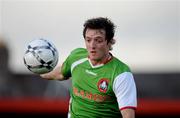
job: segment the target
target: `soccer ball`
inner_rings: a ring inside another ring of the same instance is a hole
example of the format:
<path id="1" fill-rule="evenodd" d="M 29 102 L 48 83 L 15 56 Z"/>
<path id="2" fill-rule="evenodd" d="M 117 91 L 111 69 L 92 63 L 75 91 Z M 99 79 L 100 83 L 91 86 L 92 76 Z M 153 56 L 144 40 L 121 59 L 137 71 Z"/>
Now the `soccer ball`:
<path id="1" fill-rule="evenodd" d="M 53 70 L 56 65 L 57 65 L 58 61 L 58 52 L 54 44 L 51 42 L 45 39 L 36 39 L 32 41 L 26 46 L 26 47 L 23 59 L 24 61 L 25 66 L 32 72 L 38 74 L 42 74 L 47 73 Z"/>

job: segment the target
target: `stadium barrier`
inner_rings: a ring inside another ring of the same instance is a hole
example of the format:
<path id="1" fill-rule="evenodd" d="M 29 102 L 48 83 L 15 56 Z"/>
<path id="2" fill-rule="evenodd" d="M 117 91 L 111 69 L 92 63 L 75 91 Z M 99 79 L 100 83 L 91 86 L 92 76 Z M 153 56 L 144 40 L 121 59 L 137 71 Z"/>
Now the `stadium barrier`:
<path id="1" fill-rule="evenodd" d="M 21 115 L 22 114 L 36 114 L 53 115 L 66 116 L 68 112 L 69 103 L 68 98 L 66 99 L 61 99 L 63 98 L 57 99 L 31 98 L 15 99 L 7 98 L 5 99 L 0 99 L 0 114 L 7 114 L 12 113 Z M 158 116 L 158 117 L 163 116 L 172 116 L 170 117 L 176 116 L 180 117 L 180 100 L 162 99 L 138 99 L 138 107 L 136 111 L 136 115 L 137 117 Z"/>

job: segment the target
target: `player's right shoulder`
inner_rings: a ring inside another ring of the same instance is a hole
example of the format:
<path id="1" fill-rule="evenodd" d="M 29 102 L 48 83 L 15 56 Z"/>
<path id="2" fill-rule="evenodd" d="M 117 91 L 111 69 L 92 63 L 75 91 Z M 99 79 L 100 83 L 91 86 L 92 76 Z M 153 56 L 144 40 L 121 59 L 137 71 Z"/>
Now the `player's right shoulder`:
<path id="1" fill-rule="evenodd" d="M 87 53 L 87 50 L 84 48 L 77 48 L 73 50 L 72 49 L 71 54 L 73 54 L 86 53 Z"/>
<path id="2" fill-rule="evenodd" d="M 68 55 L 68 59 L 72 62 L 76 61 L 83 58 L 87 58 L 88 54 L 86 49 L 84 48 L 77 48 L 73 50 L 72 50 L 69 56 Z"/>

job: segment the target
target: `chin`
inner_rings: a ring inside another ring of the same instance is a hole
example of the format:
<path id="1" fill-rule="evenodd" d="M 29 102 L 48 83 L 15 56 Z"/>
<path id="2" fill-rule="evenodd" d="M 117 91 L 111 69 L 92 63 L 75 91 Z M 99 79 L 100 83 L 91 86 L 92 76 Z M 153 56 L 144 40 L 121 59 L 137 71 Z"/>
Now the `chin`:
<path id="1" fill-rule="evenodd" d="M 98 58 L 93 56 L 88 57 L 92 60 L 98 60 Z"/>

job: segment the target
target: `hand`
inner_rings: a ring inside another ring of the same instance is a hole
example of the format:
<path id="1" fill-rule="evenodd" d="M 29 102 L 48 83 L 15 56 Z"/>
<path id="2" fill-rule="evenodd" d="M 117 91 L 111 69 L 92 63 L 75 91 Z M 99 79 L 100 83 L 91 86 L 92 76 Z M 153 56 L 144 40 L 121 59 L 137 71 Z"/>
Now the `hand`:
<path id="1" fill-rule="evenodd" d="M 55 78 L 53 78 L 53 75 L 49 73 L 44 73 L 46 74 L 41 74 L 40 76 L 45 79 L 50 80 L 55 80 Z"/>
<path id="2" fill-rule="evenodd" d="M 65 78 L 62 74 L 60 70 L 61 70 L 61 67 L 60 66 L 56 68 L 52 71 L 48 73 L 42 74 L 40 76 L 45 79 L 50 80 L 64 80 L 68 78 Z"/>

